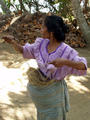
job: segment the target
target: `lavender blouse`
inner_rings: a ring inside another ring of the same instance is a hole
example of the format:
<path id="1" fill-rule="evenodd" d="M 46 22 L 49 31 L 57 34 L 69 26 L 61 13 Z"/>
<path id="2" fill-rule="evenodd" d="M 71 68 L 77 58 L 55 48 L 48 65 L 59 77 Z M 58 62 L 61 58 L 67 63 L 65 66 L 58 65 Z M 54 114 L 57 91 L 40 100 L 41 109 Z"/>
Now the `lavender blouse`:
<path id="1" fill-rule="evenodd" d="M 70 74 L 81 75 L 86 75 L 87 67 L 87 62 L 85 58 L 83 57 L 79 57 L 78 52 L 74 49 L 72 48 L 68 45 L 63 42 L 60 45 L 56 50 L 50 53 L 49 54 L 47 48 L 49 41 L 48 39 L 38 38 L 37 38 L 33 44 L 26 43 L 24 47 L 23 45 L 23 54 L 24 58 L 32 59 L 36 59 L 36 60 L 38 64 L 39 68 L 43 73 L 45 75 L 51 79 L 61 80 L 64 79 L 65 76 Z M 62 58 L 67 59 L 72 61 L 83 62 L 85 64 L 86 68 L 86 70 L 79 70 L 66 66 L 61 67 L 57 68 L 53 65 L 51 64 L 47 64 L 50 62 L 56 59 L 57 58 Z"/>

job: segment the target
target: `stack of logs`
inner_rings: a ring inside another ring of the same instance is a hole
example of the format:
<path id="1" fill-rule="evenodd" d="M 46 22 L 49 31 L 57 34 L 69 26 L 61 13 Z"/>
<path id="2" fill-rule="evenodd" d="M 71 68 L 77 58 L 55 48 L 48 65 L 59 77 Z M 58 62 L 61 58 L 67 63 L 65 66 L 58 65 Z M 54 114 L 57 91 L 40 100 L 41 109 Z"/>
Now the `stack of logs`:
<path id="1" fill-rule="evenodd" d="M 15 21 L 13 25 L 9 26 L 7 30 L 5 31 L 12 35 L 17 39 L 20 44 L 24 45 L 26 42 L 33 43 L 37 37 L 41 37 L 40 31 L 42 23 L 42 21 L 46 15 L 45 13 L 36 13 L 32 15 L 28 14 L 22 15 L 16 22 Z M 86 45 L 86 41 L 84 39 L 82 34 L 80 30 L 77 26 L 78 25 L 76 25 L 72 23 L 70 24 L 71 23 L 67 23 L 69 27 L 69 32 L 66 36 L 66 38 L 65 42 L 68 44 L 72 47 L 85 47 Z"/>

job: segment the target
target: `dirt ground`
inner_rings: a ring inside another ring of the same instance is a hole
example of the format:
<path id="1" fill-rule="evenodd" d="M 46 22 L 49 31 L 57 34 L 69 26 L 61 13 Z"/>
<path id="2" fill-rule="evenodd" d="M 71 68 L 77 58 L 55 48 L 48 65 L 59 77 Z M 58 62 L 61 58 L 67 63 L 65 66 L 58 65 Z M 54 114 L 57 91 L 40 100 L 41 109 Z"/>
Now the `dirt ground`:
<path id="1" fill-rule="evenodd" d="M 14 50 L 11 46 L 6 43 L 0 43 L 0 120 L 36 120 L 36 110 L 34 105 L 31 99 L 28 95 L 26 87 L 28 81 L 26 76 L 22 74 L 25 66 L 26 68 L 27 66 L 28 61 L 24 59 L 23 59 L 22 55 L 21 55 Z M 90 48 L 80 48 L 76 50 L 79 51 L 80 55 L 80 56 L 84 56 L 87 59 L 88 63 L 88 68 L 87 75 L 85 76 L 69 76 L 65 78 L 67 82 L 68 87 L 70 96 L 70 103 L 71 107 L 70 111 L 67 116 L 69 118 L 66 120 L 90 120 Z"/>

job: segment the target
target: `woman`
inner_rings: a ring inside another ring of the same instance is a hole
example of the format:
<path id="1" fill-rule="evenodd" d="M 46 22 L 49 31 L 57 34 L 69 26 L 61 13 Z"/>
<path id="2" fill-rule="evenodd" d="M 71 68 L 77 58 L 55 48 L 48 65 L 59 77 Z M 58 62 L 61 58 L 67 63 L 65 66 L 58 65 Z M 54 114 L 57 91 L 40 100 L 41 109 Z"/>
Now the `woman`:
<path id="1" fill-rule="evenodd" d="M 22 46 L 18 44 L 12 39 L 15 39 L 11 36 L 7 36 L 3 37 L 7 42 L 13 44 L 13 46 L 23 54 L 24 58 L 32 59 L 36 59 L 37 63 L 39 67 L 39 74 L 41 74 L 46 80 L 44 83 L 44 85 L 42 84 L 43 82 L 41 79 L 40 81 L 41 85 L 37 84 L 38 85 L 35 85 L 29 82 L 28 85 L 28 91 L 30 91 L 30 94 L 35 105 L 37 109 L 37 120 L 66 120 L 66 113 L 69 109 L 69 100 L 67 87 L 66 83 L 64 79 L 68 74 L 83 75 L 85 75 L 87 70 L 87 62 L 85 58 L 81 57 L 78 56 L 78 52 L 72 48 L 68 45 L 64 43 L 65 37 L 65 33 L 67 33 L 67 27 L 64 23 L 61 17 L 53 15 L 49 16 L 47 16 L 44 21 L 41 30 L 42 38 L 37 38 L 35 42 L 36 43 L 30 44 L 28 43 L 23 46 Z M 39 77 L 38 74 L 37 76 L 36 74 L 36 81 Z M 53 80 L 54 81 L 50 83 L 51 80 Z M 45 84 L 46 82 L 46 86 Z"/>

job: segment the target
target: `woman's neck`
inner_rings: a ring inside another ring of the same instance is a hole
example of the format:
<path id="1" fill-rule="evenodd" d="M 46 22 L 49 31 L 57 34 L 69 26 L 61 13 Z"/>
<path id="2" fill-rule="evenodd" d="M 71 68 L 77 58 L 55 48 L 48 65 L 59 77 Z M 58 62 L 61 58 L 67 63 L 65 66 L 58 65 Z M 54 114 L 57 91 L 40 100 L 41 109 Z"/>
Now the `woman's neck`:
<path id="1" fill-rule="evenodd" d="M 56 40 L 57 39 L 52 38 L 54 39 L 50 39 L 49 46 L 50 44 L 50 46 L 59 44 L 61 43 Z"/>
<path id="2" fill-rule="evenodd" d="M 53 53 L 51 52 L 56 51 L 56 49 L 60 46 L 61 42 L 59 42 L 56 40 L 51 40 L 50 38 L 50 41 L 47 47 L 48 54 L 49 53 Z"/>

